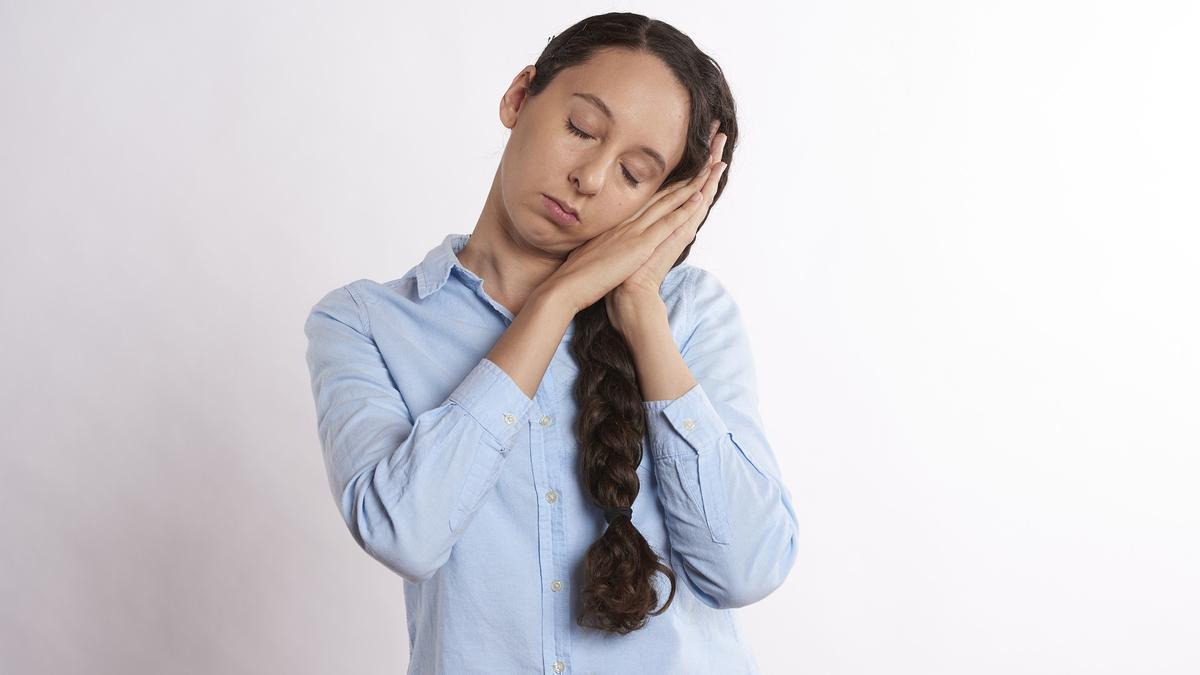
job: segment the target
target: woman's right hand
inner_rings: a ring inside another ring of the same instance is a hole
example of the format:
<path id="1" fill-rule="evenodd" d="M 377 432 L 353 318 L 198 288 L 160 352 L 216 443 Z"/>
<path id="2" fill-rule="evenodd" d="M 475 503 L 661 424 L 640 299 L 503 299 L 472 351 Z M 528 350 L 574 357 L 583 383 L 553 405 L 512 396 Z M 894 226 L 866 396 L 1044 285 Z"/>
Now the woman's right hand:
<path id="1" fill-rule="evenodd" d="M 546 287 L 555 286 L 572 305 L 575 314 L 593 304 L 628 278 L 647 261 L 659 245 L 699 209 L 706 207 L 701 191 L 711 172 L 711 165 L 695 178 L 661 190 L 634 216 L 573 249 L 561 265 L 542 284 Z M 694 202 L 688 199 L 693 195 L 700 195 Z"/>

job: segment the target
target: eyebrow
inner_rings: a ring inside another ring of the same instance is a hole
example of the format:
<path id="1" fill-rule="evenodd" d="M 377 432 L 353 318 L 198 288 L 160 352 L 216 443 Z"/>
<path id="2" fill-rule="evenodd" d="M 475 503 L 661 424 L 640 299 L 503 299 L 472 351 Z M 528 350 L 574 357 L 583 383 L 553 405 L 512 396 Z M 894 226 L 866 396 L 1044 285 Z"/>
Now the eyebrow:
<path id="1" fill-rule="evenodd" d="M 596 106 L 609 120 L 615 124 L 616 120 L 614 114 L 604 101 L 599 97 L 593 94 L 584 92 L 576 92 L 571 95 L 580 97 Z M 639 149 L 660 165 L 660 170 L 666 172 L 666 164 L 661 154 L 649 146 L 642 145 Z"/>

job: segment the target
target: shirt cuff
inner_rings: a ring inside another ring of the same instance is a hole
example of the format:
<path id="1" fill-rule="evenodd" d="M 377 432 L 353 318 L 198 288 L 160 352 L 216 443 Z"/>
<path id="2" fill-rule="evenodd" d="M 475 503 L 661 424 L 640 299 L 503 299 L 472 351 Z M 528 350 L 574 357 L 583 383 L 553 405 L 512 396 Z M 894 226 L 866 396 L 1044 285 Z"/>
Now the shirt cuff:
<path id="1" fill-rule="evenodd" d="M 647 428 L 653 456 L 659 458 L 678 455 L 685 451 L 702 454 L 712 447 L 725 435 L 729 433 L 727 426 L 716 411 L 701 385 L 698 383 L 684 394 L 674 400 L 655 400 L 642 402 L 647 418 Z"/>
<path id="2" fill-rule="evenodd" d="M 508 452 L 514 446 L 517 433 L 525 422 L 529 411 L 534 403 L 505 371 L 496 364 L 485 357 L 474 367 L 447 399 L 458 405 L 484 429 L 499 451 Z"/>

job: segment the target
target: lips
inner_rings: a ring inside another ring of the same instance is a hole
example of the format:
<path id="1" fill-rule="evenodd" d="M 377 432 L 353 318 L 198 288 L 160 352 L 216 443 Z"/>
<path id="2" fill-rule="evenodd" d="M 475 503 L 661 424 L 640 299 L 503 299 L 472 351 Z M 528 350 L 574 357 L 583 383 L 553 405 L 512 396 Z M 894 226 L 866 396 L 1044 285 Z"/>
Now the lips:
<path id="1" fill-rule="evenodd" d="M 563 211 L 574 216 L 578 217 L 577 213 L 574 209 L 570 207 L 565 203 L 551 196 L 547 195 L 552 200 L 556 202 Z"/>
<path id="2" fill-rule="evenodd" d="M 557 200 L 547 195 L 543 194 L 543 203 L 549 215 L 557 223 L 564 226 L 574 224 L 580 222 L 574 210 L 567 207 Z"/>

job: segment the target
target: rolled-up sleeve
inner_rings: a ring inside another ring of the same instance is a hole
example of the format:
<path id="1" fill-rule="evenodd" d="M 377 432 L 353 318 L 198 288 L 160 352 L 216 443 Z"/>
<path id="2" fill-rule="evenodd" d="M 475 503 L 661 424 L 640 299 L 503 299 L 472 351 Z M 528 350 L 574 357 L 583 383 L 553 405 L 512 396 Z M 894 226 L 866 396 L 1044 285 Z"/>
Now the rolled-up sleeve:
<path id="1" fill-rule="evenodd" d="M 647 433 L 672 547 L 682 564 L 682 576 L 702 602 L 717 608 L 742 607 L 764 598 L 783 583 L 795 561 L 798 524 L 788 488 L 783 484 L 778 464 L 759 415 L 755 366 L 750 344 L 736 301 L 712 273 L 695 266 L 685 284 L 689 330 L 680 352 L 698 384 L 676 399 L 642 402 L 647 416 Z"/>
<path id="2" fill-rule="evenodd" d="M 534 403 L 499 365 L 483 357 L 439 406 L 412 417 L 370 333 L 370 319 L 351 284 L 329 292 L 313 306 L 303 326 L 308 340 L 306 355 L 316 410 L 317 428 L 332 494 L 355 541 L 371 556 L 413 583 L 429 578 L 448 560 L 453 546 L 499 477 L 500 469 L 520 433 L 529 431 L 528 414 Z"/>

